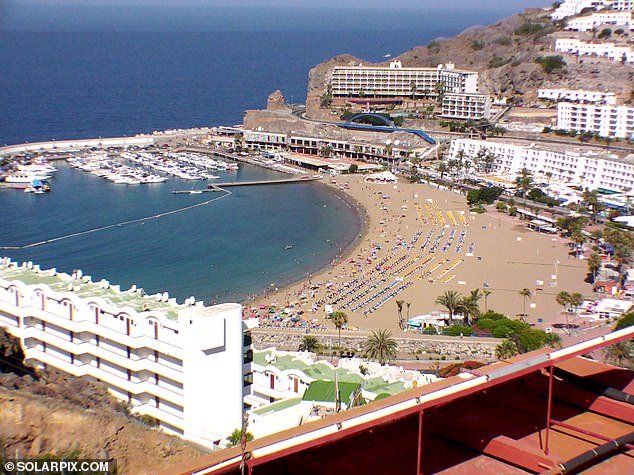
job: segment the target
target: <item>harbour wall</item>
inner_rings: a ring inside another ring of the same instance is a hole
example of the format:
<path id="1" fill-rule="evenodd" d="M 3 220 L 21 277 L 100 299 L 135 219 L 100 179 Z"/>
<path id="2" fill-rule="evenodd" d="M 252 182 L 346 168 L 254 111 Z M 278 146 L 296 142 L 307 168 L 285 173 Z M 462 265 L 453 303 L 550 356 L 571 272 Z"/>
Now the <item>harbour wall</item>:
<path id="1" fill-rule="evenodd" d="M 463 360 L 470 359 L 493 359 L 495 355 L 495 348 L 501 343 L 502 339 L 487 338 L 427 336 L 429 335 L 413 335 L 409 336 L 394 336 L 399 346 L 399 357 L 403 359 L 415 359 L 426 360 L 439 357 L 449 359 L 458 358 Z M 291 351 L 297 351 L 304 337 L 308 334 L 317 338 L 322 347 L 322 351 L 327 354 L 330 346 L 338 345 L 338 336 L 336 332 L 314 332 L 306 333 L 302 331 L 264 328 L 253 328 L 251 332 L 255 349 L 260 350 L 272 347 L 282 350 Z M 370 335 L 364 332 L 341 332 L 341 345 L 344 349 L 344 354 L 355 353 L 360 356 L 364 354 L 364 345 Z M 333 354 L 337 355 L 339 353 L 333 350 Z"/>
<path id="2" fill-rule="evenodd" d="M 75 148 L 92 147 L 117 147 L 135 145 L 149 145 L 154 143 L 156 137 L 148 136 L 138 136 L 136 137 L 122 137 L 102 138 L 71 140 L 65 140 L 11 145 L 0 148 L 0 155 L 9 155 L 39 151 L 55 151 Z"/>

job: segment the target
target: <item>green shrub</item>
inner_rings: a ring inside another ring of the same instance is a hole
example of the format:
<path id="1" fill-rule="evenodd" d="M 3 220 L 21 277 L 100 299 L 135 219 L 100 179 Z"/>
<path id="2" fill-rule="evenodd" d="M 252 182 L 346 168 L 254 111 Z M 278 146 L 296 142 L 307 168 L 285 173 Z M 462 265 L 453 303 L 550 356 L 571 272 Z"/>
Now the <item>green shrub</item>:
<path id="1" fill-rule="evenodd" d="M 615 325 L 615 330 L 618 330 L 634 325 L 634 312 L 625 315 L 620 318 L 617 322 L 616 327 Z"/>
<path id="2" fill-rule="evenodd" d="M 489 60 L 488 67 L 490 69 L 495 69 L 503 66 L 511 61 L 509 58 L 503 58 L 496 55 Z"/>
<path id="3" fill-rule="evenodd" d="M 475 190 L 470 190 L 467 194 L 467 203 L 470 205 L 475 205 L 483 203 L 486 204 L 491 204 L 500 197 L 504 189 L 500 187 L 482 187 Z"/>
<path id="4" fill-rule="evenodd" d="M 512 44 L 512 42 L 511 38 L 507 36 L 502 36 L 504 37 L 499 37 L 494 40 L 494 43 L 505 46 L 508 46 Z"/>
<path id="5" fill-rule="evenodd" d="M 156 427 L 159 425 L 158 420 L 154 417 L 150 415 L 144 415 L 146 414 L 138 416 L 139 421 L 145 425 L 151 427 Z"/>
<path id="6" fill-rule="evenodd" d="M 478 40 L 474 40 L 471 44 L 471 47 L 474 51 L 478 51 L 483 49 L 485 45 L 484 42 Z"/>
<path id="7" fill-rule="evenodd" d="M 473 334 L 473 330 L 470 326 L 462 325 L 453 325 L 442 332 L 446 335 L 451 336 L 460 336 L 461 334 L 464 336 L 470 336 Z"/>
<path id="8" fill-rule="evenodd" d="M 536 36 L 544 32 L 544 25 L 539 23 L 526 22 L 514 30 L 514 35 L 525 36 L 530 36 L 534 35 Z"/>
<path id="9" fill-rule="evenodd" d="M 544 71 L 549 74 L 558 69 L 561 69 L 565 67 L 567 63 L 563 59 L 562 55 L 555 55 L 553 56 L 546 56 L 537 58 L 536 62 L 541 65 Z"/>
<path id="10" fill-rule="evenodd" d="M 498 211 L 505 212 L 506 212 L 508 208 L 508 205 L 505 203 L 501 201 L 500 201 L 496 204 L 496 208 Z"/>

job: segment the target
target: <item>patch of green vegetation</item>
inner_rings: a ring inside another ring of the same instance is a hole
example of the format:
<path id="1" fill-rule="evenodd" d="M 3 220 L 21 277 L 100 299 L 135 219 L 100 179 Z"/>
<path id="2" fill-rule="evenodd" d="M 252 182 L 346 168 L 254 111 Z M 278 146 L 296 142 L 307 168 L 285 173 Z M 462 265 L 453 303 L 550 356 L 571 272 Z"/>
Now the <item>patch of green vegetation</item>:
<path id="1" fill-rule="evenodd" d="M 521 25 L 514 30 L 514 34 L 520 36 L 529 36 L 538 35 L 544 32 L 544 25 L 540 23 L 533 23 L 529 21 Z"/>
<path id="2" fill-rule="evenodd" d="M 503 66 L 509 63 L 512 60 L 509 58 L 504 58 L 496 55 L 490 59 L 488 64 L 488 68 L 491 69 L 495 69 Z"/>
<path id="3" fill-rule="evenodd" d="M 491 204 L 496 200 L 497 200 L 504 190 L 500 187 L 481 187 L 481 188 L 474 190 L 469 191 L 467 194 L 467 203 L 470 205 Z"/>
<path id="4" fill-rule="evenodd" d="M 565 68 L 566 63 L 561 55 L 556 55 L 552 56 L 545 56 L 536 58 L 536 63 L 540 64 L 545 72 L 549 74 L 556 70 Z"/>
<path id="5" fill-rule="evenodd" d="M 510 37 L 506 36 L 501 36 L 503 37 L 499 37 L 494 40 L 494 43 L 505 46 L 508 46 L 512 44 L 512 41 Z"/>

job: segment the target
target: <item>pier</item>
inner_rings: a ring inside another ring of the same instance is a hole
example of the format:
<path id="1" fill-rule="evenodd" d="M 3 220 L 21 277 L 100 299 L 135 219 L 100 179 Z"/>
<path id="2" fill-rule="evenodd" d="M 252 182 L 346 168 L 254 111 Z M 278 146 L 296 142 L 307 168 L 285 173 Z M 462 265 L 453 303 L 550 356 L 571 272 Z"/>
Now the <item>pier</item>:
<path id="1" fill-rule="evenodd" d="M 310 182 L 322 179 L 318 177 L 306 175 L 302 175 L 301 177 L 295 177 L 291 178 L 267 180 L 253 181 L 229 182 L 209 184 L 207 189 L 189 190 L 173 190 L 172 193 L 177 194 L 196 194 L 206 192 L 224 191 L 222 189 L 229 187 L 246 186 L 269 185 L 274 185 L 294 183 L 305 182 Z"/>

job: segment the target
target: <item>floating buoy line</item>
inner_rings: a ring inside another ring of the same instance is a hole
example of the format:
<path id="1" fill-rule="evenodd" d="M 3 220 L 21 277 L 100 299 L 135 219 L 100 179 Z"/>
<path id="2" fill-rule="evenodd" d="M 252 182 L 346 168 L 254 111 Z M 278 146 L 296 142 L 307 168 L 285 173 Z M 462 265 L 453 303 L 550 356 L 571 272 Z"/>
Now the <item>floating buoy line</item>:
<path id="1" fill-rule="evenodd" d="M 68 239 L 98 232 L 117 227 L 121 227 L 129 225 L 148 221 L 187 211 L 193 209 L 211 204 L 211 203 L 225 198 L 233 193 L 229 190 L 218 188 L 217 190 L 225 193 L 224 195 L 207 200 L 203 202 L 173 210 L 149 216 L 98 227 L 87 230 L 76 232 L 53 238 L 19 246 L 0 246 L 0 250 L 20 250 L 43 246 Z"/>

